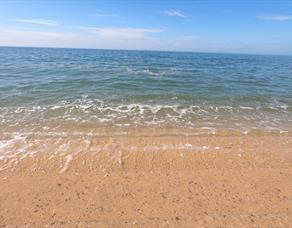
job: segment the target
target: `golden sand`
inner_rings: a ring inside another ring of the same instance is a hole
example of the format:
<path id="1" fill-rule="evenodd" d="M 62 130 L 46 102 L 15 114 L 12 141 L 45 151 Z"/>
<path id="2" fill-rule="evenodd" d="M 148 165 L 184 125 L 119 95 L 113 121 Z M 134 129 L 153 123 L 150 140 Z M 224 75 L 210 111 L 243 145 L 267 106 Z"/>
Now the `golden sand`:
<path id="1" fill-rule="evenodd" d="M 138 136 L 93 137 L 89 139 L 79 136 L 69 138 L 55 138 L 27 139 L 30 144 L 29 150 L 34 152 L 25 157 L 15 153 L 10 159 L 0 160 L 0 165 L 3 169 L 0 173 L 0 227 L 197 227 L 292 227 L 292 137 L 274 135 L 252 136 L 182 136 L 177 135 L 151 136 L 142 134 Z M 15 144 L 15 152 L 19 149 L 20 144 Z"/>

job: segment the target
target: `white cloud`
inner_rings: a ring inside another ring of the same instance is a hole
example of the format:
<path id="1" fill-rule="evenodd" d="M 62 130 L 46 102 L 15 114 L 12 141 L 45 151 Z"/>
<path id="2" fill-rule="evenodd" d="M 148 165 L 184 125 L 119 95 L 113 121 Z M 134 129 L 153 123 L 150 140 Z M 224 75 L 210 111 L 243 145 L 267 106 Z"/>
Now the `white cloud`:
<path id="1" fill-rule="evenodd" d="M 292 16 L 288 15 L 260 15 L 256 17 L 261 20 L 266 20 L 281 21 L 285 21 L 292 20 Z"/>
<path id="2" fill-rule="evenodd" d="M 14 28 L 0 27 L 0 34 L 5 34 L 0 37 L 0 46 L 14 46 L 37 47 L 61 47 L 84 48 L 97 48 L 120 49 L 154 49 L 156 39 L 150 34 L 161 32 L 161 30 L 157 29 L 133 28 L 121 28 L 123 27 L 114 28 L 102 27 L 104 28 L 92 27 L 75 27 L 71 26 L 70 31 L 66 31 L 68 27 L 64 27 L 63 32 L 46 32 L 26 29 L 24 28 Z"/>
<path id="3" fill-rule="evenodd" d="M 10 28 L 0 27 L 0 33 L 5 35 L 0 36 L 0 45 L 3 46 L 25 46 L 30 47 L 28 46 L 35 47 L 52 47 L 59 46 L 56 44 L 64 42 L 64 39 L 66 39 L 70 36 L 68 34 L 55 32 L 48 32 L 32 30 L 19 29 L 15 28 Z"/>
<path id="4" fill-rule="evenodd" d="M 22 19 L 14 18 L 9 20 L 21 23 L 35 24 L 39 25 L 52 26 L 52 27 L 59 26 L 59 24 L 55 21 L 51 20 L 39 19 Z"/>
<path id="5" fill-rule="evenodd" d="M 79 27 L 82 29 L 90 33 L 96 34 L 104 38 L 114 39 L 127 40 L 131 40 L 145 38 L 149 37 L 149 34 L 162 32 L 162 30 L 158 29 L 149 29 L 141 28 L 113 27 Z"/>
<path id="6" fill-rule="evenodd" d="M 166 14 L 164 15 L 175 17 L 187 18 L 187 16 L 180 11 L 176 10 L 168 10 L 164 12 Z"/>

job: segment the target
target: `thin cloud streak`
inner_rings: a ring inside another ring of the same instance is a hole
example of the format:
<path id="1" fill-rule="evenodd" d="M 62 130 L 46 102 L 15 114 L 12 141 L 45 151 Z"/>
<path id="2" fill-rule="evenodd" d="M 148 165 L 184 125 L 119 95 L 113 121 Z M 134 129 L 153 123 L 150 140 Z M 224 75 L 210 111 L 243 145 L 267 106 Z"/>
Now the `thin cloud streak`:
<path id="1" fill-rule="evenodd" d="M 95 14 L 91 14 L 88 16 L 95 17 L 119 17 L 119 15 L 117 14 L 108 14 L 99 13 Z"/>
<path id="2" fill-rule="evenodd" d="M 22 23 L 34 24 L 41 25 L 50 26 L 54 27 L 59 26 L 58 22 L 52 20 L 40 19 L 25 19 L 11 18 L 13 19 L 9 19 L 12 21 Z"/>
<path id="3" fill-rule="evenodd" d="M 187 18 L 187 16 L 180 11 L 176 10 L 168 10 L 164 12 L 165 15 L 175 17 Z"/>
<path id="4" fill-rule="evenodd" d="M 257 19 L 264 20 L 280 21 L 287 21 L 292 20 L 292 16 L 288 15 L 260 15 L 256 17 L 259 18 Z"/>

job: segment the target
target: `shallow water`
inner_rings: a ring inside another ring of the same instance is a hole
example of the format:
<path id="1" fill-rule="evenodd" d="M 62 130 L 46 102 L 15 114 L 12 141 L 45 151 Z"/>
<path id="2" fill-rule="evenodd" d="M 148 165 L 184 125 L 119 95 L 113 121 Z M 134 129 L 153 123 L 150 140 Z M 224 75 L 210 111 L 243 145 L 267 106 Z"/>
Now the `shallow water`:
<path id="1" fill-rule="evenodd" d="M 2 47 L 0 51 L 0 128 L 4 131 L 24 132 L 46 130 L 57 130 L 71 127 L 75 130 L 86 128 L 95 129 L 109 127 L 127 128 L 132 127 L 164 127 L 196 129 L 200 128 L 217 129 L 267 129 L 290 130 L 292 126 L 292 57 L 282 56 L 273 56 L 164 52 L 100 50 L 26 48 L 8 48 Z"/>

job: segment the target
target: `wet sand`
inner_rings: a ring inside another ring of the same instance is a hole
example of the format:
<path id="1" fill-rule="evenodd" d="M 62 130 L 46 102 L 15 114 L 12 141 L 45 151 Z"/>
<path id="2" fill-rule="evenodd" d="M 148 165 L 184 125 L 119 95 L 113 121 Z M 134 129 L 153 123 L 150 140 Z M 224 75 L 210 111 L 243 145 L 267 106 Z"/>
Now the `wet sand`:
<path id="1" fill-rule="evenodd" d="M 175 136 L 139 136 L 93 137 L 89 140 L 82 137 L 71 138 L 69 143 L 67 138 L 52 138 L 30 139 L 30 149 L 37 152 L 24 157 L 16 153 L 9 159 L 0 159 L 0 167 L 6 167 L 0 173 L 0 227 L 196 227 L 292 227 L 292 137 L 274 135 L 252 136 Z M 15 151 L 20 143 L 15 143 Z"/>

